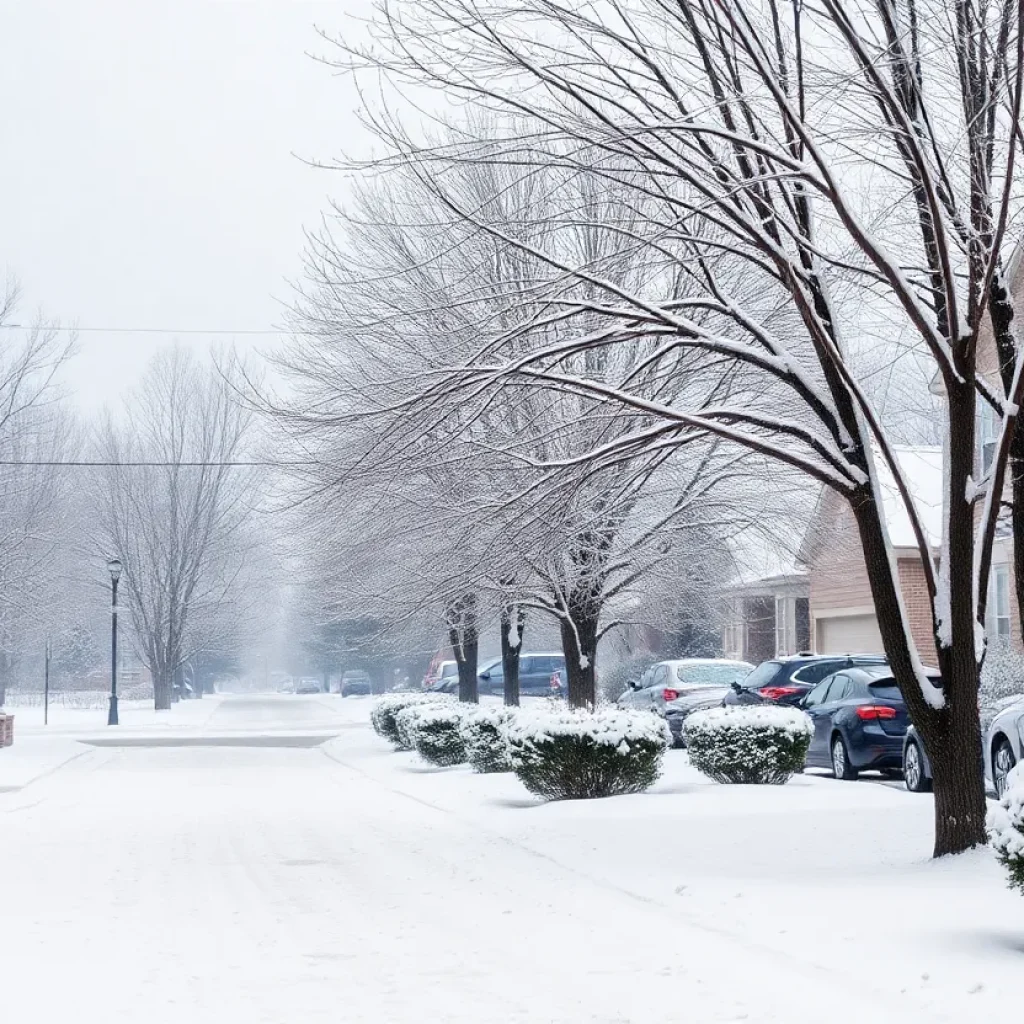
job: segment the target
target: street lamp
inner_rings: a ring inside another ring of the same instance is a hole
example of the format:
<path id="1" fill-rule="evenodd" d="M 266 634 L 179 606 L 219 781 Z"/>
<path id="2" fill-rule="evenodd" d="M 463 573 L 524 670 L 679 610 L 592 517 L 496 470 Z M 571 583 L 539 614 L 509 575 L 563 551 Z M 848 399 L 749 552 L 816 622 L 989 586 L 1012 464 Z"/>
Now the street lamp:
<path id="1" fill-rule="evenodd" d="M 112 598 L 111 685 L 110 705 L 108 715 L 108 726 L 119 725 L 117 687 L 117 617 L 118 613 L 117 598 L 118 584 L 122 570 L 122 564 L 119 559 L 113 558 L 106 563 L 110 574 L 112 589 Z"/>

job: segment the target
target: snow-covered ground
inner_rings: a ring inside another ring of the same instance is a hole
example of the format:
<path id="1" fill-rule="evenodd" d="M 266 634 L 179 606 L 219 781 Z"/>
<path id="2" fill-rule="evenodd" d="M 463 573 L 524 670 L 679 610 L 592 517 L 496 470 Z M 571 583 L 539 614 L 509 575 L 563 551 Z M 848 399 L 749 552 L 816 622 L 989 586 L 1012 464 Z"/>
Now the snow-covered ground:
<path id="1" fill-rule="evenodd" d="M 63 735 L 44 736 L 30 720 L 16 747 L 0 753 L 0 1002 L 6 1019 L 42 1024 L 87 1021 L 211 1024 L 602 1022 L 937 1022 L 1011 1018 L 1024 997 L 1024 910 L 986 851 L 938 864 L 929 862 L 931 800 L 874 782 L 844 783 L 808 775 L 779 788 L 722 787 L 702 780 L 679 752 L 669 752 L 665 777 L 649 795 L 569 804 L 538 804 L 509 776 L 477 776 L 465 769 L 431 770 L 412 755 L 391 753 L 366 727 L 369 701 L 334 697 L 230 698 L 179 706 L 166 717 L 143 711 L 120 735 L 133 746 L 92 748 L 77 740 L 110 736 L 101 724 L 62 722 Z M 17 790 L 3 791 L 3 774 L 32 748 L 61 743 L 79 756 Z"/>

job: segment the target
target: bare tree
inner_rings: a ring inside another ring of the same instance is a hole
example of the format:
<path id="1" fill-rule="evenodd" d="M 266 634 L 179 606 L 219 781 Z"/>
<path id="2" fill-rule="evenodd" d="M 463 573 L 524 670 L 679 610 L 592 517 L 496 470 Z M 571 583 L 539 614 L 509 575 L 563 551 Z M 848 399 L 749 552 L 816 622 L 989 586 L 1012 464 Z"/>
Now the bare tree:
<path id="1" fill-rule="evenodd" d="M 0 300 L 0 325 L 3 336 L 0 351 L 0 706 L 19 658 L 42 645 L 57 600 L 44 600 L 44 595 L 65 590 L 60 552 L 66 551 L 64 531 L 71 514 L 70 478 L 51 464 L 71 456 L 77 443 L 76 427 L 63 408 L 55 377 L 74 350 L 75 337 L 62 331 L 59 324 L 39 316 L 23 329 L 14 323 L 22 297 L 17 282 L 9 278 Z"/>
<path id="2" fill-rule="evenodd" d="M 139 654 L 153 675 L 156 710 L 170 707 L 174 674 L 190 655 L 211 645 L 214 631 L 226 621 L 225 607 L 245 595 L 247 549 L 245 527 L 253 511 L 252 469 L 237 464 L 244 459 L 253 415 L 234 400 L 237 384 L 211 368 L 202 367 L 185 349 L 175 347 L 156 355 L 140 388 L 130 398 L 121 420 L 108 415 L 100 433 L 98 449 L 109 466 L 99 483 L 98 518 L 106 551 L 120 558 L 124 566 L 122 585 Z"/>
<path id="3" fill-rule="evenodd" d="M 568 276 L 598 289 L 602 299 L 565 311 L 562 323 L 578 318 L 574 344 L 538 351 L 527 364 L 494 357 L 451 368 L 460 389 L 502 376 L 565 388 L 658 420 L 661 440 L 704 432 L 798 468 L 846 498 L 856 520 L 887 655 L 934 766 L 937 856 L 985 842 L 985 812 L 977 697 L 991 550 L 1024 382 L 1005 267 L 1020 203 L 1019 147 L 1024 3 L 1006 0 L 980 7 L 958 0 L 824 1 L 822 5 L 607 0 L 584 6 L 559 0 L 429 0 L 412 6 L 384 1 L 377 47 L 366 57 L 395 83 L 424 82 L 534 121 L 532 136 L 515 130 L 499 145 L 458 144 L 446 154 L 417 145 L 384 116 L 375 124 L 403 159 L 436 166 L 440 159 L 503 161 L 530 173 L 537 140 L 554 135 L 567 142 L 562 167 L 599 166 L 605 179 L 658 201 L 641 234 L 686 272 L 701 292 L 676 302 L 618 286 L 538 245 L 531 251 Z M 866 310 L 889 318 L 893 340 L 926 352 L 944 391 L 947 460 L 944 543 L 935 558 L 892 450 L 891 439 L 863 387 L 854 338 Z M 631 381 L 598 379 L 566 365 L 566 357 L 626 342 L 642 334 L 662 343 L 654 363 L 686 347 L 727 365 L 743 364 L 789 395 L 796 410 L 783 416 L 765 401 L 666 405 L 638 394 Z M 878 459 L 893 473 L 920 546 L 943 688 L 931 684 L 909 628 L 875 471 Z M 785 300 L 796 315 L 798 331 L 781 335 L 715 271 L 723 251 L 764 294 Z M 978 399 L 994 408 L 1003 425 L 990 470 L 978 476 L 974 424 Z M 480 231 L 497 231 L 456 195 L 437 188 L 451 210 Z M 1002 379 L 990 380 L 978 356 L 994 335 L 1001 355 Z M 713 313 L 713 325 L 695 322 L 696 310 Z"/>
<path id="4" fill-rule="evenodd" d="M 709 538 L 716 485 L 740 474 L 741 458 L 714 441 L 694 435 L 686 447 L 616 449 L 616 442 L 647 422 L 645 414 L 609 416 L 603 403 L 571 389 L 506 386 L 498 390 L 421 393 L 420 381 L 435 378 L 455 353 L 470 358 L 497 338 L 501 354 L 528 361 L 535 347 L 559 343 L 561 310 L 599 297 L 591 284 L 566 279 L 529 251 L 535 240 L 625 287 L 650 287 L 655 280 L 682 297 L 686 279 L 664 269 L 662 255 L 631 240 L 639 217 L 635 205 L 593 175 L 558 170 L 525 178 L 502 167 L 469 163 L 455 167 L 445 184 L 496 228 L 493 232 L 466 229 L 423 176 L 400 170 L 358 193 L 355 210 L 338 210 L 339 227 L 311 240 L 309 279 L 295 322 L 301 337 L 281 359 L 300 396 L 279 412 L 314 466 L 307 482 L 315 501 L 333 495 L 329 506 L 337 526 L 337 495 L 360 510 L 358 534 L 374 534 L 369 550 L 381 549 L 380 530 L 422 552 L 390 563 L 422 609 L 424 586 L 440 600 L 465 699 L 475 700 L 477 647 L 482 614 L 497 603 L 508 703 L 517 703 L 517 668 L 526 608 L 537 608 L 557 618 L 566 655 L 569 701 L 581 707 L 596 700 L 596 658 L 606 604 L 633 588 L 690 535 L 690 570 L 697 573 Z M 613 381 L 627 375 L 651 400 L 674 401 L 687 391 L 726 395 L 737 374 L 709 373 L 683 349 L 651 374 L 647 363 L 657 346 L 643 340 L 578 354 L 579 370 Z M 594 446 L 617 452 L 597 474 L 588 465 Z M 361 487 L 384 513 L 367 519 L 367 510 L 352 493 Z M 656 506 L 649 491 L 661 485 L 673 494 Z M 691 512 L 698 499 L 708 512 L 703 522 Z"/>

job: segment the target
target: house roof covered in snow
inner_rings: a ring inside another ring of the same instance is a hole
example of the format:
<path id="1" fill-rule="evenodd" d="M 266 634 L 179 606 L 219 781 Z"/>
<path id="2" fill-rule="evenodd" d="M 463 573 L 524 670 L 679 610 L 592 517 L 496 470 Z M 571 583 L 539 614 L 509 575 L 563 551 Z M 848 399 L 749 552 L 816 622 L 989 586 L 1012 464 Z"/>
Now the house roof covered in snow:
<path id="1" fill-rule="evenodd" d="M 905 480 L 928 543 L 933 547 L 939 547 L 942 537 L 944 480 L 943 449 L 937 446 L 893 446 L 893 450 Z M 917 540 L 912 527 L 911 519 L 889 466 L 876 450 L 875 463 L 886 525 L 890 541 L 895 548 L 918 548 Z M 827 544 L 836 526 L 837 509 L 844 504 L 844 499 L 835 492 L 825 490 L 822 494 L 803 541 L 798 559 L 803 564 L 810 565 L 821 544 Z M 854 529 L 851 521 L 849 528 Z"/>
<path id="2" fill-rule="evenodd" d="M 894 446 L 893 449 L 928 541 L 934 548 L 941 544 L 943 525 L 943 449 L 936 446 Z M 917 547 L 918 543 L 911 524 L 911 519 L 891 471 L 877 451 L 875 461 L 887 527 L 891 543 L 897 547 Z"/>

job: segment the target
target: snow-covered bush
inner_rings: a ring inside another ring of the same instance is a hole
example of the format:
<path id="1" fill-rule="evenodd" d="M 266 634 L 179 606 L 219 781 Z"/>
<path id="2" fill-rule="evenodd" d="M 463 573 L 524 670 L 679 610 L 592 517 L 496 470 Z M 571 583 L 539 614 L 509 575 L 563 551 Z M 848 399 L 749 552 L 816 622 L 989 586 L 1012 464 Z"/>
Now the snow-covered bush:
<path id="1" fill-rule="evenodd" d="M 432 764 L 445 767 L 464 763 L 468 757 L 461 729 L 467 711 L 455 701 L 445 702 L 435 702 L 427 706 L 407 709 L 398 716 L 400 722 L 408 717 L 406 728 L 418 754 Z"/>
<path id="2" fill-rule="evenodd" d="M 505 725 L 505 732 L 513 771 L 531 793 L 551 799 L 582 799 L 640 792 L 650 787 L 659 777 L 663 753 L 671 740 L 667 725 L 660 717 L 644 712 L 601 709 L 594 712 L 562 709 L 556 712 L 519 712 Z"/>
<path id="3" fill-rule="evenodd" d="M 772 706 L 739 706 L 721 707 L 695 712 L 686 718 L 683 728 L 691 764 L 704 774 L 721 783 L 782 784 L 803 767 L 813 731 L 812 723 L 805 713 L 795 708 Z"/>
<path id="4" fill-rule="evenodd" d="M 1011 771 L 1007 781 L 1007 789 L 998 805 L 989 811 L 988 826 L 990 841 L 998 860 L 1007 870 L 1009 887 L 1024 894 L 1024 780 L 1020 771 L 1021 765 Z"/>
<path id="5" fill-rule="evenodd" d="M 477 771 L 483 773 L 507 772 L 512 770 L 505 730 L 516 712 L 512 709 L 501 707 L 478 707 L 465 714 L 462 722 L 461 731 L 469 763 Z"/>
<path id="6" fill-rule="evenodd" d="M 446 699 L 446 695 L 427 693 L 392 693 L 381 696 L 375 701 L 370 715 L 372 727 L 376 733 L 399 749 L 413 749 L 412 744 L 407 744 L 404 738 L 399 733 L 396 719 L 399 713 L 408 707 L 431 703 Z"/>
<path id="7" fill-rule="evenodd" d="M 407 706 L 398 711 L 394 717 L 395 729 L 398 739 L 398 747 L 402 750 L 416 750 L 416 730 L 420 712 L 431 706 L 432 702 L 426 701 L 420 701 Z"/>

